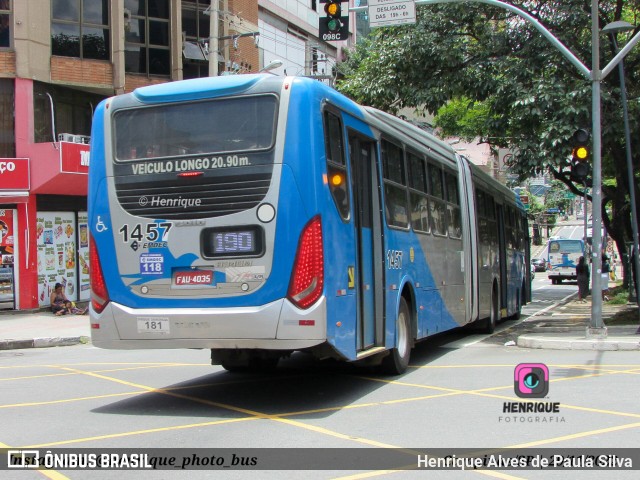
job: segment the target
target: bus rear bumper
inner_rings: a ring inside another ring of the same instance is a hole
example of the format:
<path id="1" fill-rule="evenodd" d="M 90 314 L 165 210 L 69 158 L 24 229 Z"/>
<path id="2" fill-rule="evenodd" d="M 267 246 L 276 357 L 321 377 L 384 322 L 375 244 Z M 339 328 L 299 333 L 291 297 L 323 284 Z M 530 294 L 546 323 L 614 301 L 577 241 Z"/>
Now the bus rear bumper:
<path id="1" fill-rule="evenodd" d="M 216 349 L 225 348 L 296 350 L 318 345 L 326 341 L 326 302 L 324 297 L 308 310 L 300 310 L 284 299 L 260 306 L 227 308 L 189 308 L 133 309 L 111 301 L 100 315 L 90 309 L 92 344 L 97 347 L 111 349 L 212 348 Z"/>

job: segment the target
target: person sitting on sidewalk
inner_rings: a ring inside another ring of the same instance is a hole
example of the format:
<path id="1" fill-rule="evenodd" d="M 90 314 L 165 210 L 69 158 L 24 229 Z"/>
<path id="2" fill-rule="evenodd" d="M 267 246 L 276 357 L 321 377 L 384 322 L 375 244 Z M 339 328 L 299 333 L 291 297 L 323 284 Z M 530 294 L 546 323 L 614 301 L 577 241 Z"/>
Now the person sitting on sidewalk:
<path id="1" fill-rule="evenodd" d="M 61 283 L 56 283 L 54 287 L 54 291 L 51 293 L 50 300 L 52 311 L 54 315 L 59 316 L 67 314 L 82 314 L 86 313 L 87 309 L 80 309 L 76 307 L 74 303 L 67 298 Z"/>

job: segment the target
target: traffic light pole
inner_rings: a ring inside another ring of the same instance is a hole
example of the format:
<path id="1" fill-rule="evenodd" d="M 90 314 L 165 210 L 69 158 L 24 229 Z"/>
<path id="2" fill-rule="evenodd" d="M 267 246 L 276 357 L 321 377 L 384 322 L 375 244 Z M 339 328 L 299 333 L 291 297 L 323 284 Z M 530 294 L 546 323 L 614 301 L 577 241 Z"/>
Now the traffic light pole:
<path id="1" fill-rule="evenodd" d="M 592 66 L 591 71 L 566 47 L 550 32 L 532 16 L 516 7 L 498 0 L 416 0 L 415 5 L 429 5 L 445 3 L 461 3 L 474 2 L 487 4 L 511 11 L 530 23 L 548 40 L 588 79 L 592 81 L 592 136 L 593 140 L 592 157 L 593 161 L 592 212 L 592 310 L 590 326 L 587 330 L 587 336 L 596 337 L 606 336 L 606 329 L 602 321 L 602 297 L 601 293 L 602 281 L 602 203 L 601 152 L 601 82 L 640 40 L 640 31 L 619 51 L 604 69 L 600 70 L 599 58 L 600 42 L 598 0 L 592 0 L 591 5 L 592 29 Z M 366 11 L 368 7 L 353 7 L 348 10 L 354 12 Z"/>

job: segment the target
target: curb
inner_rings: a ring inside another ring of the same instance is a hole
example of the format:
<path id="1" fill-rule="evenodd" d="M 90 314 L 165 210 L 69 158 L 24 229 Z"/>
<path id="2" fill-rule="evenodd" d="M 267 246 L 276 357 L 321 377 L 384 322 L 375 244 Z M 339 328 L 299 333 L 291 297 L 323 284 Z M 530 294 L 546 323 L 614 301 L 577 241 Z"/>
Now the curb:
<path id="1" fill-rule="evenodd" d="M 640 339 L 628 339 L 617 337 L 611 337 L 604 339 L 568 338 L 549 336 L 542 338 L 536 335 L 522 335 L 517 338 L 517 346 L 520 347 L 534 349 L 576 350 L 605 351 L 627 351 L 640 350 Z"/>
<path id="2" fill-rule="evenodd" d="M 75 336 L 73 337 L 48 337 L 20 340 L 0 340 L 0 351 L 5 350 L 36 348 L 44 348 L 62 346 L 70 346 L 80 344 L 86 344 L 90 343 L 90 337 L 84 336 Z"/>

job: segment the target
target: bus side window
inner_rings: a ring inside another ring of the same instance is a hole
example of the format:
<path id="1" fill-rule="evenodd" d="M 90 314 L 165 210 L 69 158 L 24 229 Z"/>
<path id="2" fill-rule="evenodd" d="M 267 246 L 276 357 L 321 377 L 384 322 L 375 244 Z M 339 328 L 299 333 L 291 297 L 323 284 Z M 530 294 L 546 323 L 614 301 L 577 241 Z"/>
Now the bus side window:
<path id="1" fill-rule="evenodd" d="M 461 238 L 462 234 L 462 225 L 460 204 L 457 177 L 454 173 L 445 170 L 445 179 L 448 217 L 447 219 L 448 225 L 448 233 L 451 238 Z"/>
<path id="2" fill-rule="evenodd" d="M 386 140 L 381 140 L 381 153 L 383 169 L 385 200 L 385 209 L 387 220 L 387 224 L 391 226 L 407 228 L 409 225 L 409 216 L 404 159 L 404 153 L 402 148 Z"/>
<path id="3" fill-rule="evenodd" d="M 429 232 L 427 186 L 426 167 L 424 159 L 411 152 L 407 152 L 407 161 L 409 169 L 409 188 L 411 215 L 411 223 L 414 231 L 421 232 Z"/>
<path id="4" fill-rule="evenodd" d="M 340 215 L 345 220 L 349 220 L 350 212 L 349 194 L 347 188 L 347 175 L 344 151 L 344 141 L 342 125 L 340 118 L 336 115 L 330 112 L 326 111 L 324 115 L 325 125 L 325 147 L 327 162 L 327 178 L 331 195 Z"/>
<path id="5" fill-rule="evenodd" d="M 430 226 L 432 233 L 443 236 L 447 236 L 446 206 L 445 202 L 442 170 L 439 165 L 429 162 L 428 167 L 429 191 L 430 195 L 429 200 L 429 212 Z"/>

